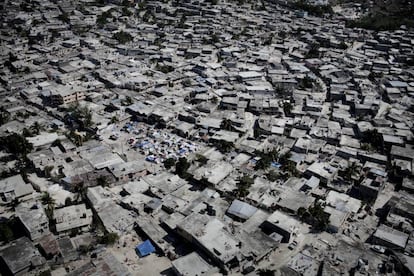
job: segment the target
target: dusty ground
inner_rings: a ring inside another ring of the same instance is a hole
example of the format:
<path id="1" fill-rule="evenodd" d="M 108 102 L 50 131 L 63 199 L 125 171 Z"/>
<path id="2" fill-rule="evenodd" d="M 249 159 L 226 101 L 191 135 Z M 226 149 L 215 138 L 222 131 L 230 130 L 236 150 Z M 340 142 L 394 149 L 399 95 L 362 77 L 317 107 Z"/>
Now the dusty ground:
<path id="1" fill-rule="evenodd" d="M 120 238 L 119 242 L 112 247 L 108 249 L 120 262 L 127 266 L 130 271 L 132 275 L 144 275 L 148 276 L 157 275 L 172 275 L 170 268 L 172 267 L 171 262 L 167 257 L 161 257 L 156 254 L 152 254 L 148 256 L 141 258 L 136 254 L 135 249 L 136 245 L 143 241 L 141 239 L 136 233 L 131 233 Z"/>

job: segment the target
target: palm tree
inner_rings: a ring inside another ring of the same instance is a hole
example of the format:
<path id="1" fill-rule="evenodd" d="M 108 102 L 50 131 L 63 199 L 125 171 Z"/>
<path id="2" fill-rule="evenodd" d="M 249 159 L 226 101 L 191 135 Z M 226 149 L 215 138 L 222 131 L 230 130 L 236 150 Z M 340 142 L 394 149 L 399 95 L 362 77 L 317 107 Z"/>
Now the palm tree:
<path id="1" fill-rule="evenodd" d="M 349 164 L 348 162 L 348 167 L 345 169 L 344 174 L 344 178 L 349 181 L 352 181 L 352 177 L 356 175 L 358 173 L 359 167 L 356 163 L 357 162 L 350 162 Z"/>
<path id="2" fill-rule="evenodd" d="M 249 189 L 254 183 L 254 179 L 251 177 L 247 175 L 243 175 L 237 179 L 237 190 L 235 191 L 235 195 L 240 198 L 246 197 L 249 193 Z"/>
<path id="3" fill-rule="evenodd" d="M 40 133 L 40 131 L 44 130 L 44 127 L 36 121 L 30 128 L 33 133 L 37 135 L 41 134 Z"/>
<path id="4" fill-rule="evenodd" d="M 110 121 L 110 124 L 113 124 L 118 122 L 118 118 L 115 116 L 113 116 Z"/>
<path id="5" fill-rule="evenodd" d="M 76 146 L 82 146 L 83 142 L 83 136 L 80 134 L 76 132 L 72 131 L 71 131 L 66 135 L 71 139 L 69 140 L 73 141 Z"/>
<path id="6" fill-rule="evenodd" d="M 82 199 L 86 198 L 87 187 L 85 186 L 83 181 L 76 184 L 72 187 L 73 192 L 77 193 L 76 194 L 75 201 L 79 201 L 77 200 Z"/>
<path id="7" fill-rule="evenodd" d="M 284 169 L 284 171 L 288 172 L 288 174 L 292 177 L 294 177 L 299 176 L 299 172 L 296 167 L 296 163 L 290 160 L 288 160 L 284 165 L 282 168 Z"/>
<path id="8" fill-rule="evenodd" d="M 72 106 L 68 109 L 71 113 L 72 118 L 79 123 L 82 127 L 83 129 L 88 128 L 93 125 L 92 116 L 92 112 L 86 107 L 76 106 Z"/>
<path id="9" fill-rule="evenodd" d="M 312 217 L 312 222 L 313 220 L 312 226 L 313 230 L 320 231 L 325 231 L 329 225 L 329 219 L 330 215 L 326 213 L 325 213 L 323 208 L 319 202 L 315 202 L 313 206 L 309 207 L 308 211 Z"/>
<path id="10" fill-rule="evenodd" d="M 267 153 L 267 154 L 270 158 L 273 161 L 277 161 L 279 157 L 279 151 L 276 149 L 272 149 L 272 150 Z"/>
<path id="11" fill-rule="evenodd" d="M 48 216 L 49 220 L 52 220 L 53 218 L 55 204 L 55 200 L 54 199 L 48 192 L 44 192 L 41 198 L 42 204 L 45 205 L 46 205 L 46 215 Z"/>

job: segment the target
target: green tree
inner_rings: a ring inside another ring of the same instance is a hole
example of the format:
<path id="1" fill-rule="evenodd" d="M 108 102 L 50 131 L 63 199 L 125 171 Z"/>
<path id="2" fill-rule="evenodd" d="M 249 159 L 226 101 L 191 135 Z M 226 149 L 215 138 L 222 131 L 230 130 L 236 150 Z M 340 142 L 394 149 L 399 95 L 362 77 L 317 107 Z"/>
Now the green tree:
<path id="1" fill-rule="evenodd" d="M 308 209 L 310 216 L 311 214 L 312 222 L 312 226 L 314 230 L 319 231 L 325 231 L 329 225 L 329 214 L 325 213 L 320 203 L 316 202 L 315 203 L 315 204 Z"/>
<path id="2" fill-rule="evenodd" d="M 84 184 L 83 180 L 82 182 L 79 182 L 72 186 L 71 189 L 74 193 L 76 193 L 75 201 L 79 201 L 77 200 L 81 199 L 83 200 L 86 199 L 87 189 L 88 187 Z"/>
<path id="3" fill-rule="evenodd" d="M 101 14 L 97 16 L 97 18 L 96 22 L 99 27 L 101 27 L 105 25 L 107 22 L 108 24 L 108 19 L 113 17 L 112 16 L 110 9 L 109 11 L 104 12 Z"/>
<path id="4" fill-rule="evenodd" d="M 9 152 L 15 154 L 19 156 L 25 156 L 33 150 L 33 145 L 27 141 L 25 137 L 21 135 L 14 133 L 11 134 L 7 136 L 3 137 L 0 138 L 0 140 L 3 148 L 4 148 Z"/>
<path id="5" fill-rule="evenodd" d="M 69 131 L 71 132 L 67 133 L 67 137 L 77 146 L 81 146 L 82 145 L 84 141 L 83 140 L 83 136 L 80 134 L 74 131 Z"/>
<path id="6" fill-rule="evenodd" d="M 110 124 L 113 124 L 118 122 L 119 121 L 117 117 L 115 116 L 113 116 L 110 121 Z"/>
<path id="7" fill-rule="evenodd" d="M 344 172 L 344 178 L 349 181 L 352 181 L 353 177 L 357 175 L 360 168 L 355 162 L 350 162 Z"/>
<path id="8" fill-rule="evenodd" d="M 303 207 L 299 207 L 297 211 L 297 215 L 300 219 L 302 222 L 306 220 L 307 220 L 307 217 L 308 219 L 310 215 L 307 209 Z"/>
<path id="9" fill-rule="evenodd" d="M 196 154 L 196 161 L 203 165 L 207 164 L 208 160 L 209 159 L 204 156 L 200 154 Z"/>
<path id="10" fill-rule="evenodd" d="M 256 162 L 255 169 L 256 170 L 264 170 L 270 167 L 271 163 L 274 162 L 278 161 L 279 156 L 279 152 L 275 149 L 273 149 L 267 152 L 256 152 L 256 154 L 261 158 Z"/>
<path id="11" fill-rule="evenodd" d="M 156 70 L 161 72 L 165 74 L 167 74 L 175 70 L 174 69 L 173 67 L 168 65 L 162 64 L 157 63 L 155 68 Z"/>
<path id="12" fill-rule="evenodd" d="M 175 164 L 176 163 L 174 158 L 169 158 L 165 160 L 164 159 L 163 165 L 164 163 L 165 168 L 168 169 L 172 168 Z"/>
<path id="13" fill-rule="evenodd" d="M 227 153 L 233 150 L 235 146 L 234 147 L 234 143 L 223 140 L 219 140 L 215 142 L 215 144 L 218 150 L 223 153 Z"/>
<path id="14" fill-rule="evenodd" d="M 78 249 L 81 254 L 86 254 L 94 249 L 94 248 L 93 244 L 88 244 L 90 245 L 81 244 L 83 245 L 80 245 Z"/>
<path id="15" fill-rule="evenodd" d="M 279 163 L 284 164 L 288 163 L 290 161 L 289 159 L 291 158 L 291 154 L 292 153 L 288 152 L 287 153 L 280 155 L 278 159 Z"/>
<path id="16" fill-rule="evenodd" d="M 132 16 L 133 14 L 129 9 L 128 7 L 124 7 L 123 6 L 122 11 L 123 16 Z"/>
<path id="17" fill-rule="evenodd" d="M 248 195 L 249 193 L 249 189 L 254 182 L 254 179 L 251 177 L 247 175 L 243 175 L 237 179 L 237 183 L 236 184 L 237 186 L 236 193 L 235 193 L 237 197 L 242 198 Z"/>
<path id="18" fill-rule="evenodd" d="M 133 40 L 133 39 L 132 35 L 128 33 L 123 31 L 118 31 L 120 32 L 115 33 L 112 38 L 118 41 L 119 43 L 124 44 Z"/>
<path id="19" fill-rule="evenodd" d="M 99 242 L 103 244 L 110 245 L 114 245 L 119 238 L 119 237 L 117 233 L 109 232 L 111 233 L 107 233 L 101 237 L 100 236 Z"/>
<path id="20" fill-rule="evenodd" d="M 254 169 L 257 170 L 265 170 L 269 168 L 271 163 L 271 161 L 269 157 L 267 156 L 262 156 L 256 163 Z"/>
<path id="21" fill-rule="evenodd" d="M 147 8 L 147 1 L 145 0 L 144 1 L 140 1 L 138 4 L 138 6 L 139 10 L 146 10 Z"/>
<path id="22" fill-rule="evenodd" d="M 300 176 L 300 174 L 296 167 L 296 163 L 290 160 L 287 161 L 287 162 L 282 165 L 282 167 L 283 171 L 287 172 L 291 177 L 296 177 Z"/>
<path id="23" fill-rule="evenodd" d="M 189 178 L 190 175 L 189 174 L 187 171 L 189 168 L 191 164 L 189 163 L 185 157 L 180 157 L 175 165 L 175 173 L 182 178 L 185 179 Z"/>
<path id="24" fill-rule="evenodd" d="M 85 129 L 90 127 L 93 125 L 92 116 L 92 111 L 87 107 L 85 106 L 76 105 L 69 107 L 68 111 L 70 112 L 70 116 L 81 125 L 81 128 Z"/>
<path id="25" fill-rule="evenodd" d="M 269 181 L 273 182 L 279 179 L 280 177 L 279 173 L 275 172 L 277 171 L 271 170 L 266 174 L 266 177 Z"/>

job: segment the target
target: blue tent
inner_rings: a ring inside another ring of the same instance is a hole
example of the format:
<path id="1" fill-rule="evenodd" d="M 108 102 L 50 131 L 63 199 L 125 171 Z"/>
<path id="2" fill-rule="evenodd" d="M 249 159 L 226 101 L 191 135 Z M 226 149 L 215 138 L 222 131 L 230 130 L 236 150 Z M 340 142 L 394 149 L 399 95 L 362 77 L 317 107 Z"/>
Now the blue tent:
<path id="1" fill-rule="evenodd" d="M 141 257 L 144 257 L 156 251 L 154 247 L 150 241 L 151 240 L 147 240 L 142 243 L 138 245 L 137 245 L 135 249 L 137 254 Z"/>

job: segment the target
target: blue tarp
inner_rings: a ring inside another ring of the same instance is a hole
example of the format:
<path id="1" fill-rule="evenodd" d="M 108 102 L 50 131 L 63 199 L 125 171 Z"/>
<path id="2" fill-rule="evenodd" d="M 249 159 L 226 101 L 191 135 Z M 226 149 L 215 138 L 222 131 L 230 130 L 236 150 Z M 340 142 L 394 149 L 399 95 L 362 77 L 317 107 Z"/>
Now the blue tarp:
<path id="1" fill-rule="evenodd" d="M 276 168 L 280 168 L 281 166 L 281 164 L 276 162 L 271 162 L 271 166 Z"/>
<path id="2" fill-rule="evenodd" d="M 155 162 L 156 158 L 153 156 L 148 156 L 147 155 L 146 160 L 151 162 Z"/>
<path id="3" fill-rule="evenodd" d="M 151 254 L 151 253 L 155 252 L 155 248 L 154 247 L 150 241 L 151 240 L 147 240 L 142 243 L 138 245 L 137 245 L 135 249 L 137 254 L 141 257 L 144 257 Z"/>

